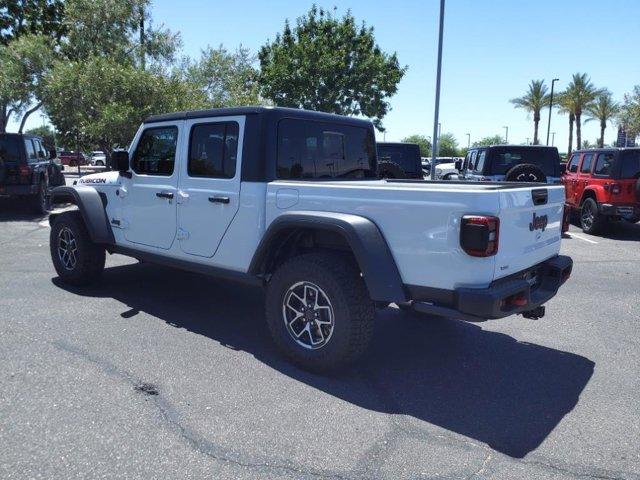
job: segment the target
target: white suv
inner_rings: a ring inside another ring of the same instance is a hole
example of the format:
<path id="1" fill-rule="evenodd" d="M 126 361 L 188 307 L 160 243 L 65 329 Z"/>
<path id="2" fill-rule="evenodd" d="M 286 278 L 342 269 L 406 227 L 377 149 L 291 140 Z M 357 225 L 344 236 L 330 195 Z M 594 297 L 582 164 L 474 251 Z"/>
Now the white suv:
<path id="1" fill-rule="evenodd" d="M 394 303 L 419 312 L 474 321 L 505 317 L 517 313 L 533 319 L 544 315 L 544 305 L 570 276 L 572 259 L 559 255 L 565 188 L 550 185 L 432 182 L 421 180 L 378 180 L 374 126 L 368 121 L 315 112 L 280 108 L 247 107 L 167 114 L 146 119 L 127 152 L 113 152 L 115 171 L 83 176 L 74 187 L 58 187 L 52 194 L 54 203 L 75 203 L 79 209 L 51 214 L 51 257 L 60 279 L 77 286 L 96 280 L 104 268 L 106 251 L 266 288 L 266 319 L 275 342 L 286 355 L 302 367 L 317 371 L 333 370 L 353 360 L 363 352 L 372 336 L 375 308 Z"/>

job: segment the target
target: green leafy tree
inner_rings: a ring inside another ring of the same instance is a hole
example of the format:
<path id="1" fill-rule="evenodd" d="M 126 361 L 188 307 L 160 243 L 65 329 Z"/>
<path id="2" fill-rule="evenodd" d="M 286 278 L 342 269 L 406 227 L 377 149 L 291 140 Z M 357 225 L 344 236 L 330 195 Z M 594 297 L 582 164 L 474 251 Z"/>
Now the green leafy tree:
<path id="1" fill-rule="evenodd" d="M 189 84 L 176 77 L 164 76 L 137 68 L 132 65 L 123 64 L 112 58 L 97 56 L 83 62 L 62 62 L 56 66 L 47 80 L 46 97 L 47 113 L 59 132 L 63 142 L 68 145 L 75 145 L 77 141 L 83 149 L 97 146 L 107 154 L 115 147 L 128 145 L 141 121 L 149 115 L 198 107 L 204 102 L 202 93 Z"/>
<path id="2" fill-rule="evenodd" d="M 444 133 L 439 137 L 438 142 L 438 157 L 454 157 L 459 155 L 458 147 L 458 143 L 455 137 L 452 133 Z"/>
<path id="3" fill-rule="evenodd" d="M 40 85 L 40 80 L 48 67 L 53 53 L 53 47 L 64 33 L 66 28 L 62 20 L 64 5 L 61 0 L 5 0 L 0 7 L 0 133 L 4 133 L 12 114 L 19 118 L 22 114 L 21 130 L 26 119 L 34 110 L 29 108 L 30 104 L 35 101 Z"/>
<path id="4" fill-rule="evenodd" d="M 604 147 L 604 136 L 607 123 L 614 119 L 619 110 L 619 106 L 613 99 L 612 94 L 608 89 L 602 90 L 593 103 L 586 107 L 586 111 L 589 117 L 586 121 L 597 120 L 600 125 L 600 130 L 599 147 Z"/>
<path id="5" fill-rule="evenodd" d="M 390 108 L 388 98 L 396 94 L 398 85 L 407 68 L 400 67 L 396 54 L 387 54 L 376 44 L 372 27 L 368 27 L 363 23 L 359 27 L 350 12 L 340 18 L 314 5 L 306 15 L 297 19 L 296 26 L 292 29 L 287 21 L 281 34 L 261 48 L 259 55 L 261 70 L 259 80 L 262 96 L 273 101 L 276 105 L 322 111 L 347 115 L 360 115 L 370 118 L 382 132 L 382 120 Z"/>
<path id="6" fill-rule="evenodd" d="M 209 47 L 202 51 L 199 61 L 185 60 L 181 68 L 185 73 L 185 79 L 199 88 L 206 96 L 208 107 L 222 107 L 248 105 L 254 105 L 259 103 L 258 86 L 258 72 L 253 65 L 257 59 L 251 55 L 249 50 L 241 46 L 234 52 L 230 52 L 221 45 L 216 49 Z"/>
<path id="7" fill-rule="evenodd" d="M 474 147 L 494 145 L 498 145 L 504 143 L 504 138 L 500 135 L 492 135 L 494 136 L 489 136 L 481 138 L 481 139 L 474 142 L 473 145 Z"/>
<path id="8" fill-rule="evenodd" d="M 593 103 L 601 91 L 594 86 L 586 73 L 577 73 L 572 76 L 572 80 L 564 91 L 560 93 L 559 97 L 560 113 L 568 113 L 570 127 L 568 152 L 570 155 L 572 148 L 573 125 L 575 121 L 576 137 L 576 145 L 581 146 L 581 120 L 583 112 Z"/>
<path id="9" fill-rule="evenodd" d="M 635 138 L 640 132 L 640 85 L 635 85 L 631 93 L 624 95 L 624 100 L 620 108 L 616 119 L 618 124 L 624 128 L 629 138 Z"/>
<path id="10" fill-rule="evenodd" d="M 539 144 L 538 131 L 542 108 L 549 104 L 549 96 L 547 93 L 548 88 L 544 84 L 544 80 L 532 80 L 529 85 L 527 93 L 523 96 L 509 101 L 517 108 L 521 108 L 532 114 L 534 123 L 534 145 Z"/>
<path id="11" fill-rule="evenodd" d="M 431 156 L 432 145 L 430 140 L 424 135 L 415 134 L 404 138 L 401 142 L 418 144 L 420 148 L 420 155 L 423 157 L 427 157 Z"/>
<path id="12" fill-rule="evenodd" d="M 42 137 L 43 141 L 47 148 L 53 148 L 57 145 L 56 136 L 56 132 L 49 125 L 43 125 L 38 127 L 33 128 L 26 131 L 27 134 L 36 135 Z"/>

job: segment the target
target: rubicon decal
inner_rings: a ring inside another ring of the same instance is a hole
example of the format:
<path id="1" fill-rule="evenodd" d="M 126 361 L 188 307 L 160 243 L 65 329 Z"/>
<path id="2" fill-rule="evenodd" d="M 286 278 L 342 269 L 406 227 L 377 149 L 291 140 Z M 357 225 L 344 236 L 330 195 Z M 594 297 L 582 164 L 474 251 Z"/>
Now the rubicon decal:
<path id="1" fill-rule="evenodd" d="M 529 230 L 533 232 L 534 231 L 540 229 L 544 232 L 548 224 L 548 217 L 547 215 L 537 216 L 535 212 L 534 211 L 532 221 L 529 225 Z"/>
<path id="2" fill-rule="evenodd" d="M 81 178 L 80 183 L 94 184 L 106 184 L 106 179 L 104 178 L 85 178 L 87 179 L 82 179 Z"/>

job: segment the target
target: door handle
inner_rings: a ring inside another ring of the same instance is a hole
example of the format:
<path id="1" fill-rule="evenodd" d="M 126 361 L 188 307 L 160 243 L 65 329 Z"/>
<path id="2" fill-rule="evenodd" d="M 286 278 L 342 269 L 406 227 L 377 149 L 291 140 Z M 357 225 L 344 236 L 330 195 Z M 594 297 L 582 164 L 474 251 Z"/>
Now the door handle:
<path id="1" fill-rule="evenodd" d="M 225 196 L 214 196 L 208 198 L 209 202 L 214 203 L 230 204 L 230 198 Z"/>
<path id="2" fill-rule="evenodd" d="M 160 192 L 156 192 L 156 196 L 159 198 L 172 199 L 174 198 L 174 194 L 172 192 L 168 192 L 162 191 Z"/>

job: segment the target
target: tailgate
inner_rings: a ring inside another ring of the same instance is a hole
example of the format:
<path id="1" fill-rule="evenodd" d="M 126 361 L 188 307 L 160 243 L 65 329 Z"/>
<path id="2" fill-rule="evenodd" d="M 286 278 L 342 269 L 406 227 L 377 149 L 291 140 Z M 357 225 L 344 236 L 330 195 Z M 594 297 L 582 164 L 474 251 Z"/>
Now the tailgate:
<path id="1" fill-rule="evenodd" d="M 565 196 L 564 186 L 548 186 L 541 187 L 528 187 L 501 191 L 500 196 L 500 223 L 499 248 L 496 257 L 494 278 L 500 278 L 523 270 L 554 256 L 559 253 Z"/>

